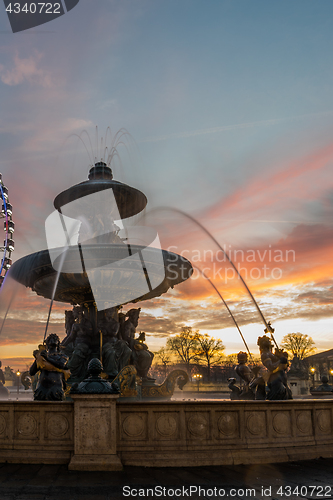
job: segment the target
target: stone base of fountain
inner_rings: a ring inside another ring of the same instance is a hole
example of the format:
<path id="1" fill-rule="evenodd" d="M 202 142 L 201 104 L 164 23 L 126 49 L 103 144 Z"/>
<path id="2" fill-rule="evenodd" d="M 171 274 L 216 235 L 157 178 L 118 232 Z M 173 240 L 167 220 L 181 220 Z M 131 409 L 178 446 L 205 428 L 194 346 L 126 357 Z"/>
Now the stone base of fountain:
<path id="1" fill-rule="evenodd" d="M 73 394 L 74 404 L 74 453 L 68 465 L 69 470 L 104 471 L 115 471 L 122 470 L 123 466 L 116 452 L 116 437 L 117 433 L 116 404 L 117 395 L 81 394 Z"/>
<path id="2" fill-rule="evenodd" d="M 71 468 L 77 470 L 118 470 L 122 466 L 174 467 L 272 463 L 333 457 L 333 421 L 331 400 L 312 400 L 264 401 L 173 401 L 165 402 L 159 401 L 121 402 L 116 395 L 75 395 L 73 402 L 50 403 L 46 402 L 2 402 L 0 413 L 0 462 L 21 463 L 67 464 Z"/>

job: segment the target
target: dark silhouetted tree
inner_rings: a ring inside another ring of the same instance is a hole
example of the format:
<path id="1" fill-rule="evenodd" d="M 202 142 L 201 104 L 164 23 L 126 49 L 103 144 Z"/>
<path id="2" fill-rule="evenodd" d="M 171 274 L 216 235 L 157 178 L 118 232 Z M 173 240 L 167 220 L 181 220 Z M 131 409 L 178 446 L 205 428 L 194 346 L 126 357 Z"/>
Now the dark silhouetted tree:
<path id="1" fill-rule="evenodd" d="M 189 375 L 191 374 L 190 367 L 191 362 L 196 360 L 197 353 L 199 348 L 198 335 L 199 335 L 198 331 L 193 332 L 192 327 L 183 327 L 180 334 L 170 337 L 167 341 L 167 348 L 177 356 L 185 365 L 187 371 Z"/>
<path id="2" fill-rule="evenodd" d="M 223 344 L 222 340 L 211 337 L 207 334 L 198 334 L 197 336 L 198 348 L 197 353 L 195 358 L 197 362 L 207 368 L 207 378 L 210 382 L 211 371 L 211 367 L 216 365 L 221 364 L 222 359 L 224 358 L 223 353 L 225 347 Z"/>
<path id="3" fill-rule="evenodd" d="M 281 345 L 287 352 L 291 353 L 293 357 L 296 356 L 300 359 L 304 359 L 307 356 L 311 354 L 316 350 L 314 342 L 312 338 L 305 334 L 303 334 L 299 333 L 291 333 L 284 336 L 282 340 Z"/>
<path id="4" fill-rule="evenodd" d="M 159 359 L 163 365 L 164 369 L 164 374 L 166 378 L 167 375 L 167 365 L 171 363 L 171 354 L 169 350 L 165 347 L 161 347 L 160 350 L 155 353 L 155 354 Z"/>

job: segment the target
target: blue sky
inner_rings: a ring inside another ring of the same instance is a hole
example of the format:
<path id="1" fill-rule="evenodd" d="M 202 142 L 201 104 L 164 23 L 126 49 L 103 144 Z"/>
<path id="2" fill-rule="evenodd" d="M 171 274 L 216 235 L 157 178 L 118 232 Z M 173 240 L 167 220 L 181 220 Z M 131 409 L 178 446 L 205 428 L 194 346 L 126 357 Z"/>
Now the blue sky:
<path id="1" fill-rule="evenodd" d="M 265 284 L 251 283 L 259 297 L 267 287 L 274 296 L 275 319 L 281 318 L 283 335 L 291 328 L 306 329 L 322 348 L 329 348 L 332 329 L 330 321 L 331 271 L 330 263 L 332 219 L 332 132 L 333 116 L 332 89 L 332 3 L 305 0 L 281 1 L 172 0 L 148 1 L 80 0 L 79 4 L 63 17 L 25 32 L 12 34 L 4 10 L 0 20 L 0 121 L 1 170 L 14 207 L 16 258 L 45 247 L 44 222 L 53 209 L 52 202 L 58 192 L 86 178 L 90 160 L 81 146 L 68 136 L 87 128 L 93 142 L 97 124 L 100 138 L 108 125 L 115 132 L 124 126 L 137 144 L 131 147 L 131 162 L 125 147 L 122 153 L 123 170 L 115 166 L 115 177 L 143 190 L 149 198 L 149 206 L 169 205 L 183 209 L 199 218 L 221 242 L 244 248 L 266 248 L 290 243 L 297 251 L 297 263 L 283 267 L 283 294 L 289 296 L 293 317 L 280 317 L 288 306 L 277 298 L 276 284 L 268 280 Z M 169 318 L 165 332 L 178 331 L 182 323 L 167 298 L 155 308 L 166 312 L 160 323 Z M 199 315 L 196 297 L 208 304 L 213 299 L 202 291 L 185 289 L 182 300 L 195 300 L 186 304 L 190 316 Z M 326 297 L 294 311 L 296 295 L 320 293 Z M 152 332 L 158 328 L 149 315 L 148 307 L 144 321 L 150 325 L 153 345 L 163 341 Z M 216 317 L 209 331 L 226 339 Z M 303 326 L 304 307 L 313 309 L 313 317 Z M 206 244 L 200 235 L 192 235 L 191 246 Z M 189 241 L 178 241 L 175 230 L 176 244 L 184 247 Z M 9 345 L 14 325 L 4 342 Z M 230 342 L 230 352 L 239 348 Z M 165 236 L 165 243 L 172 244 L 170 237 Z M 199 318 L 192 326 L 201 326 Z"/>

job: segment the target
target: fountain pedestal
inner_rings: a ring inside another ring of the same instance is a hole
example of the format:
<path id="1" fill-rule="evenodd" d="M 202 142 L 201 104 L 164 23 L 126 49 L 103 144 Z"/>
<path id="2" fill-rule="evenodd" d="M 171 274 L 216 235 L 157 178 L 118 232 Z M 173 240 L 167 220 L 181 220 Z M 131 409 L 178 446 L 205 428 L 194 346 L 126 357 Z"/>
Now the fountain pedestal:
<path id="1" fill-rule="evenodd" d="M 123 469 L 122 464 L 116 452 L 116 401 L 120 396 L 113 394 L 72 394 L 71 396 L 74 402 L 74 453 L 68 466 L 69 470 L 104 471 L 118 471 Z"/>

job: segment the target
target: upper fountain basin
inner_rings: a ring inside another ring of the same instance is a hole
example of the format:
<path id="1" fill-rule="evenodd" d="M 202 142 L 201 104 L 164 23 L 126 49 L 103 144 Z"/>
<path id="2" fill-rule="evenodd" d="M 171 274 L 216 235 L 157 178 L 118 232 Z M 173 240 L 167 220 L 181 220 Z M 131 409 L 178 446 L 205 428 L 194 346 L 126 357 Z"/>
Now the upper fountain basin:
<path id="1" fill-rule="evenodd" d="M 61 212 L 63 207 L 74 201 L 88 197 L 87 200 L 89 200 L 89 195 L 100 192 L 105 190 L 112 189 L 119 213 L 121 219 L 126 219 L 139 213 L 147 206 L 147 198 L 141 191 L 126 184 L 110 179 L 90 179 L 71 187 L 57 195 L 54 201 L 54 207 Z M 84 200 L 81 200 L 81 207 L 84 202 Z"/>

